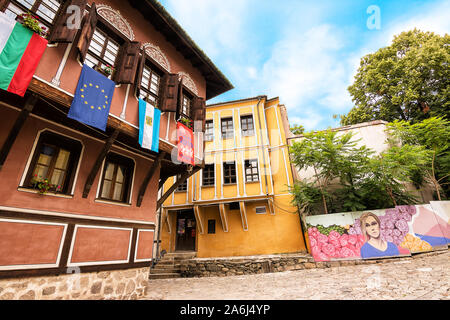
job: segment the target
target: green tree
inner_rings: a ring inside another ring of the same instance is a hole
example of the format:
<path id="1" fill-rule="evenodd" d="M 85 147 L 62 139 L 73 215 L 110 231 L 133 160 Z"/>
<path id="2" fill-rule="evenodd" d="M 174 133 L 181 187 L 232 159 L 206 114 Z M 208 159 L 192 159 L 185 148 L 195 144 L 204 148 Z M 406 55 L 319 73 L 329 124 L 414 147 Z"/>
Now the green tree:
<path id="1" fill-rule="evenodd" d="M 384 120 L 390 122 L 395 120 L 418 121 L 435 116 L 450 119 L 450 37 L 447 33 L 443 36 L 429 32 L 425 32 L 415 29 L 395 36 L 392 44 L 362 58 L 354 82 L 348 89 L 356 106 L 347 115 L 341 116 L 341 125 L 348 125 L 375 120 Z"/>
<path id="2" fill-rule="evenodd" d="M 447 186 L 450 174 L 450 121 L 440 118 L 433 117 L 414 124 L 404 121 L 395 121 L 387 125 L 389 133 L 392 138 L 392 143 L 397 144 L 403 144 L 415 146 L 421 146 L 425 148 L 430 152 L 429 163 L 413 171 L 413 175 L 420 186 L 422 180 L 431 183 L 434 187 L 438 200 L 442 200 L 442 194 L 444 190 L 443 186 Z"/>
<path id="3" fill-rule="evenodd" d="M 353 135 L 351 132 L 339 135 L 337 132 L 330 130 L 325 131 L 304 133 L 304 139 L 293 144 L 290 150 L 292 157 L 292 161 L 298 169 L 311 169 L 314 173 L 312 183 L 302 183 L 293 189 L 294 197 L 299 200 L 303 198 L 308 199 L 312 199 L 311 195 L 318 195 L 311 187 L 316 186 L 320 192 L 323 207 L 326 214 L 330 212 L 330 206 L 336 208 L 333 204 L 333 200 L 329 188 L 333 181 L 339 181 L 335 186 L 348 185 L 349 190 L 356 194 L 354 186 L 356 181 L 360 180 L 368 164 L 369 157 L 373 152 L 364 146 L 360 147 L 356 147 L 357 141 L 352 141 Z M 299 207 L 304 205 L 300 200 Z M 308 208 L 313 207 L 308 204 Z"/>

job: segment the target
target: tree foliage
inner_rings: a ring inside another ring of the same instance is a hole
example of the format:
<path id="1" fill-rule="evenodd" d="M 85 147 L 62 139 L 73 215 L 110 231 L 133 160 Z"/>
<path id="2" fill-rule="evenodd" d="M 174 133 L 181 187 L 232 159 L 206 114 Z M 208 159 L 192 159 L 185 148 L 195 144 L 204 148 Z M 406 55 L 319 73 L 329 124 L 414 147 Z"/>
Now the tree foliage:
<path id="1" fill-rule="evenodd" d="M 294 125 L 290 127 L 290 131 L 295 135 L 301 135 L 305 132 L 305 128 L 301 125 L 295 124 Z"/>
<path id="2" fill-rule="evenodd" d="M 391 144 L 399 144 L 424 147 L 429 153 L 428 162 L 422 167 L 413 170 L 412 174 L 419 187 L 425 182 L 431 183 L 435 189 L 437 199 L 441 201 L 444 194 L 448 194 L 448 189 L 450 173 L 450 121 L 440 118 L 433 117 L 414 124 L 404 121 L 398 121 L 388 124 L 388 130 L 391 138 Z"/>
<path id="3" fill-rule="evenodd" d="M 354 82 L 348 89 L 356 106 L 346 115 L 341 117 L 341 125 L 348 125 L 375 120 L 384 120 L 388 122 L 398 120 L 418 122 L 430 117 L 443 117 L 450 120 L 450 35 L 441 36 L 430 32 L 425 32 L 415 29 L 395 36 L 392 44 L 362 58 Z"/>
<path id="4" fill-rule="evenodd" d="M 357 211 L 386 208 L 397 205 L 417 203 L 416 198 L 407 191 L 404 182 L 410 182 L 413 173 L 428 163 L 431 153 L 422 145 L 404 145 L 400 146 L 392 144 L 387 151 L 377 155 L 370 149 L 365 146 L 357 146 L 359 140 L 355 140 L 352 132 L 341 134 L 331 130 L 326 131 L 305 133 L 302 140 L 294 143 L 290 150 L 292 161 L 299 170 L 309 170 L 313 173 L 310 181 L 298 181 L 291 190 L 295 202 L 304 214 L 324 213 Z"/>

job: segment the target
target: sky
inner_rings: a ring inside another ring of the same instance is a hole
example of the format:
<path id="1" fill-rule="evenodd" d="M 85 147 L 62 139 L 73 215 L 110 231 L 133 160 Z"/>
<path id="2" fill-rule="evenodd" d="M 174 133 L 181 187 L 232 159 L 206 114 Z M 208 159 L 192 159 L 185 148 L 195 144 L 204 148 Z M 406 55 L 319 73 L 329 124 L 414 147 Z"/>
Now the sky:
<path id="1" fill-rule="evenodd" d="M 450 0 L 275 0 L 160 0 L 160 2 L 205 53 L 230 81 L 235 88 L 206 102 L 209 104 L 242 99 L 263 95 L 280 98 L 280 103 L 286 106 L 290 123 L 304 126 L 306 130 L 321 130 L 330 127 L 339 127 L 339 119 L 332 116 L 347 114 L 354 105 L 347 89 L 352 83 L 362 57 L 390 44 L 396 34 L 415 28 L 440 34 L 450 33 Z"/>

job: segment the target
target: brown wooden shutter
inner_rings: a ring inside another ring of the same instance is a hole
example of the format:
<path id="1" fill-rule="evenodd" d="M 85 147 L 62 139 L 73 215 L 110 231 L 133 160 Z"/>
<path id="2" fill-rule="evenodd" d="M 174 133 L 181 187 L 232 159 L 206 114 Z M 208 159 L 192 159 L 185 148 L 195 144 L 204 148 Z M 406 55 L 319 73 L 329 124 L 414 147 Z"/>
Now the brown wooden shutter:
<path id="1" fill-rule="evenodd" d="M 138 97 L 139 99 L 141 88 L 141 84 L 144 67 L 146 58 L 145 51 L 141 50 L 141 55 L 138 68 L 136 74 L 135 83 L 136 93 L 136 97 Z"/>
<path id="2" fill-rule="evenodd" d="M 178 96 L 179 88 L 180 84 L 178 80 L 178 74 L 165 74 L 163 78 L 161 83 L 162 87 L 161 93 L 160 104 L 159 109 L 164 112 L 177 112 L 178 100 Z"/>
<path id="3" fill-rule="evenodd" d="M 79 29 L 80 28 L 68 28 L 67 23 L 68 19 L 72 16 L 73 12 L 67 13 L 67 9 L 71 6 L 76 6 L 80 8 L 81 19 L 82 18 L 86 7 L 87 1 L 85 0 L 69 0 L 62 5 L 55 19 L 49 38 L 49 42 L 72 43 L 74 40 Z"/>
<path id="4" fill-rule="evenodd" d="M 116 72 L 113 79 L 116 83 L 121 84 L 133 84 L 136 78 L 136 73 L 140 58 L 139 53 L 140 53 L 141 43 L 134 41 L 132 42 L 126 42 L 122 47 L 122 52 L 120 58 L 116 64 L 117 68 Z"/>
<path id="5" fill-rule="evenodd" d="M 177 106 L 176 115 L 176 119 L 178 120 L 181 114 L 182 107 L 183 101 L 183 80 L 181 77 L 181 79 L 179 82 L 178 93 Z"/>
<path id="6" fill-rule="evenodd" d="M 4 11 L 2 10 L 7 6 L 7 2 L 8 4 L 9 0 L 0 0 L 0 11 Z"/>
<path id="7" fill-rule="evenodd" d="M 203 133 L 205 131 L 206 119 L 206 104 L 205 99 L 196 96 L 193 100 L 192 107 L 192 118 L 194 121 L 194 125 L 196 121 L 201 121 L 202 123 L 202 129 Z"/>
<path id="8" fill-rule="evenodd" d="M 92 3 L 89 14 L 85 17 L 83 26 L 77 46 L 79 53 L 81 62 L 84 63 L 85 58 L 93 35 L 94 34 L 97 22 L 97 16 L 96 7 L 95 3 Z"/>

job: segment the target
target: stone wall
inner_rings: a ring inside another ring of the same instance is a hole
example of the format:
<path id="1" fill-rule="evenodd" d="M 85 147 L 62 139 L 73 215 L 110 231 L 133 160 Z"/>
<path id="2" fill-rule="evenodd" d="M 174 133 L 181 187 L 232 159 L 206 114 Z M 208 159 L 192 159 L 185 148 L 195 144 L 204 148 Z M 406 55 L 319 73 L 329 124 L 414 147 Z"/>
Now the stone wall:
<path id="1" fill-rule="evenodd" d="M 144 297 L 148 288 L 148 280 L 149 268 L 141 268 L 117 271 L 105 271 L 92 273 L 76 274 L 71 274 L 55 276 L 33 277 L 10 279 L 0 279 L 0 300 L 98 300 L 132 300 Z"/>
<path id="2" fill-rule="evenodd" d="M 184 261 L 181 266 L 181 273 L 183 277 L 220 277 L 238 275 L 267 273 L 319 268 L 325 268 L 355 265 L 367 264 L 388 263 L 394 261 L 405 260 L 409 260 L 421 257 L 440 254 L 447 252 L 447 250 L 418 254 L 413 256 L 365 260 L 339 260 L 327 262 L 315 262 L 311 256 L 307 255 L 283 255 L 237 258 L 232 257 L 228 258 L 199 258 Z"/>

